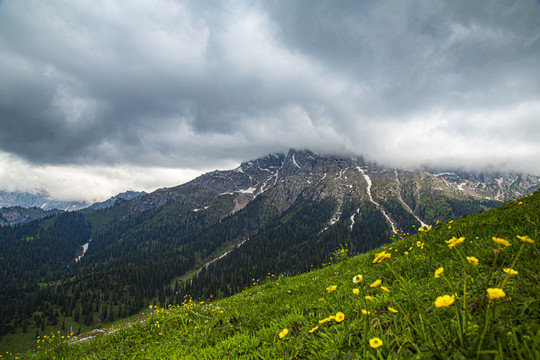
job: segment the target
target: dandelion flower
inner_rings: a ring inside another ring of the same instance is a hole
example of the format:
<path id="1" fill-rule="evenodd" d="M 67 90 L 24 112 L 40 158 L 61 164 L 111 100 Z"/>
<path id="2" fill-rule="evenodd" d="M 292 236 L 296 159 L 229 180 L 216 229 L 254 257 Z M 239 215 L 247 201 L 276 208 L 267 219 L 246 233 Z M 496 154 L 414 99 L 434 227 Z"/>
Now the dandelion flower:
<path id="1" fill-rule="evenodd" d="M 505 292 L 501 289 L 497 288 L 488 288 L 487 290 L 488 296 L 489 294 L 490 299 L 494 299 L 501 298 L 506 296 Z"/>
<path id="2" fill-rule="evenodd" d="M 361 283 L 363 279 L 362 275 L 359 274 L 359 275 L 354 276 L 353 279 L 353 283 L 357 284 Z"/>
<path id="3" fill-rule="evenodd" d="M 506 240 L 502 238 L 492 237 L 492 240 L 496 243 L 500 245 L 506 246 L 510 246 L 511 244 Z"/>
<path id="4" fill-rule="evenodd" d="M 338 312 L 334 318 L 335 318 L 335 321 L 339 323 L 339 322 L 343 321 L 345 317 L 344 313 L 340 312 Z"/>
<path id="5" fill-rule="evenodd" d="M 365 296 L 365 299 L 368 301 L 373 301 L 374 300 L 371 296 L 367 295 L 369 296 Z"/>
<path id="6" fill-rule="evenodd" d="M 531 243 L 531 244 L 535 242 L 536 241 L 532 240 L 529 236 L 522 236 L 516 235 L 521 241 L 527 243 Z"/>
<path id="7" fill-rule="evenodd" d="M 383 251 L 379 253 L 378 253 L 373 261 L 373 263 L 379 263 L 389 258 L 391 258 L 391 254 L 384 251 Z"/>
<path id="8" fill-rule="evenodd" d="M 309 333 L 312 333 L 316 331 L 319 327 L 320 326 L 316 326 L 310 330 L 309 329 Z"/>
<path id="9" fill-rule="evenodd" d="M 353 294 L 355 295 L 359 295 L 360 291 L 358 288 L 354 288 L 356 289 L 353 289 Z"/>
<path id="10" fill-rule="evenodd" d="M 510 268 L 504 268 L 503 270 L 506 274 L 511 275 L 517 275 L 518 273 L 518 271 L 516 271 Z"/>
<path id="11" fill-rule="evenodd" d="M 472 256 L 467 256 L 466 258 L 469 263 L 473 265 L 478 265 L 479 261 L 476 257 Z"/>
<path id="12" fill-rule="evenodd" d="M 389 293 L 390 291 L 387 287 L 383 286 L 380 286 L 381 290 L 382 290 Z"/>
<path id="13" fill-rule="evenodd" d="M 435 271 L 434 276 L 436 278 L 440 278 L 441 274 L 443 273 L 444 269 L 443 267 L 440 267 Z"/>
<path id="14" fill-rule="evenodd" d="M 381 339 L 377 338 L 373 338 L 369 340 L 369 342 L 370 346 L 375 349 L 376 348 L 380 347 L 383 343 Z"/>
<path id="15" fill-rule="evenodd" d="M 336 290 L 337 289 L 337 285 L 333 285 L 326 288 L 326 290 L 330 293 Z"/>
<path id="16" fill-rule="evenodd" d="M 432 228 L 432 226 L 423 226 L 419 228 L 419 231 L 423 233 L 428 233 Z"/>
<path id="17" fill-rule="evenodd" d="M 375 288 L 381 285 L 382 281 L 383 280 L 379 279 L 377 280 L 370 285 L 370 287 Z"/>
<path id="18" fill-rule="evenodd" d="M 444 296 L 439 296 L 435 301 L 435 306 L 439 308 L 441 307 L 445 307 L 449 306 L 453 304 L 455 300 L 455 295 L 449 296 L 451 295 L 442 295 Z"/>
<path id="19" fill-rule="evenodd" d="M 361 310 L 362 314 L 367 315 L 371 314 L 372 313 L 364 309 Z"/>
<path id="20" fill-rule="evenodd" d="M 448 243 L 449 248 L 452 248 L 464 242 L 465 238 L 463 237 L 458 238 L 454 237 L 451 239 L 446 241 L 447 245 Z"/>
<path id="21" fill-rule="evenodd" d="M 393 313 L 397 313 L 399 312 L 395 309 L 391 307 L 386 308 L 391 312 Z"/>

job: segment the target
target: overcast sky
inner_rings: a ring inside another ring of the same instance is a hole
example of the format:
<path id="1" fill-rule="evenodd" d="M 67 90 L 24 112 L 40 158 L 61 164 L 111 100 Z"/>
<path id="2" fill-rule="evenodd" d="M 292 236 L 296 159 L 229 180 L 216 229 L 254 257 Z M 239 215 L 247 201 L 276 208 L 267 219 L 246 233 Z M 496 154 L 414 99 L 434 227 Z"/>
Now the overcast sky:
<path id="1" fill-rule="evenodd" d="M 428 164 L 451 167 L 491 168 L 540 174 L 540 2 L 532 0 L 485 1 L 455 0 L 297 1 L 51 0 L 0 0 L 0 189 L 29 190 L 44 186 L 57 198 L 93 201 L 104 199 L 127 189 L 151 191 L 159 187 L 181 184 L 208 170 L 234 168 L 242 161 L 294 148 L 324 152 L 361 154 L 371 160 L 398 167 Z"/>

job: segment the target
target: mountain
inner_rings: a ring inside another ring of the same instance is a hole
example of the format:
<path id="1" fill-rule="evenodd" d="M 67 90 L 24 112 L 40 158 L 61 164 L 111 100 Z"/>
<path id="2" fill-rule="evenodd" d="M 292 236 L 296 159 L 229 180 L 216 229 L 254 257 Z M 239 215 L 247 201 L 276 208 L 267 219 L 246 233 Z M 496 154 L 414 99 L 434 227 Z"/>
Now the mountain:
<path id="1" fill-rule="evenodd" d="M 57 214 L 61 212 L 60 210 L 44 210 L 40 208 L 35 207 L 25 208 L 18 206 L 12 206 L 0 208 L 0 226 L 14 226 L 14 225 L 27 223 L 31 221 L 37 220 Z"/>
<path id="2" fill-rule="evenodd" d="M 491 177 L 454 172 L 455 178 L 445 178 L 444 174 L 423 169 L 413 170 L 389 169 L 356 157 L 323 156 L 309 151 L 290 150 L 287 154 L 273 154 L 243 163 L 237 169 L 210 172 L 180 186 L 162 189 L 126 200 L 116 199 L 111 206 L 100 209 L 70 212 L 14 228 L 0 227 L 0 280 L 4 290 L 0 295 L 0 336 L 25 328 L 41 332 L 57 328 L 64 320 L 76 328 L 86 329 L 137 313 L 149 304 L 158 303 L 162 305 L 179 303 L 188 295 L 203 299 L 230 295 L 269 273 L 301 273 L 328 262 L 330 254 L 342 244 L 347 244 L 351 254 L 363 253 L 398 238 L 415 233 L 421 225 L 450 220 L 496 207 L 513 198 L 527 194 L 540 186 L 540 177 L 520 175 L 495 176 L 495 182 L 511 190 L 503 193 L 489 185 Z"/>
<path id="3" fill-rule="evenodd" d="M 92 205 L 88 206 L 83 209 L 85 211 L 91 211 L 109 208 L 118 204 L 123 200 L 128 200 L 147 194 L 146 192 L 142 191 L 141 192 L 137 191 L 132 191 L 130 190 L 116 195 L 102 202 L 93 203 Z"/>
<path id="4" fill-rule="evenodd" d="M 84 202 L 74 201 L 64 201 L 52 199 L 49 193 L 44 189 L 42 189 L 36 193 L 20 192 L 11 192 L 0 190 L 0 208 L 7 207 L 19 207 L 26 208 L 37 207 L 46 210 L 51 210 L 55 209 L 59 210 L 68 211 L 78 210 L 86 207 L 90 204 Z"/>

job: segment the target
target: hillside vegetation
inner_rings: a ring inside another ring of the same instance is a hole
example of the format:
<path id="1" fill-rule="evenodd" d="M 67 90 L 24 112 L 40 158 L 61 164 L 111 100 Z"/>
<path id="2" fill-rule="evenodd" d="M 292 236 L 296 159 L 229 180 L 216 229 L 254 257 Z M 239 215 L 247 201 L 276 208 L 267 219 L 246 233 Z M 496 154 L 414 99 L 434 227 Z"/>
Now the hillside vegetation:
<path id="1" fill-rule="evenodd" d="M 539 294 L 539 261 L 538 234 L 540 226 L 540 192 L 487 212 L 446 223 L 439 223 L 413 236 L 403 238 L 395 237 L 390 244 L 350 259 L 346 247 L 338 248 L 333 255 L 333 263 L 321 269 L 293 277 L 269 273 L 265 279 L 253 279 L 252 287 L 234 296 L 210 302 L 197 301 L 187 297 L 182 305 L 167 308 L 149 307 L 141 320 L 109 329 L 106 334 L 81 342 L 66 333 L 51 334 L 37 340 L 37 350 L 17 356 L 34 359 L 207 359 L 238 358 L 390 359 L 423 358 L 535 359 L 540 357 Z"/>

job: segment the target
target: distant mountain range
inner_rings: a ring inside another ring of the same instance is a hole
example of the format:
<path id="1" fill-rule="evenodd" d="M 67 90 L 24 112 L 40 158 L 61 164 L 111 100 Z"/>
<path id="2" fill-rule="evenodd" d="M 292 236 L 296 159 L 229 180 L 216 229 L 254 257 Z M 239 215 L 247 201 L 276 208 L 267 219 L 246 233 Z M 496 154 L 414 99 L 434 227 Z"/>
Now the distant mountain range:
<path id="1" fill-rule="evenodd" d="M 53 329 L 61 315 L 87 327 L 135 314 L 150 303 L 168 304 L 181 302 L 188 294 L 196 298 L 220 297 L 237 292 L 257 278 L 263 278 L 269 273 L 300 273 L 327 262 L 331 253 L 344 243 L 352 254 L 364 252 L 388 242 L 390 238 L 416 232 L 420 226 L 453 219 L 492 208 L 530 193 L 540 187 L 540 177 L 521 174 L 477 174 L 454 171 L 410 170 L 386 168 L 356 157 L 323 156 L 310 151 L 291 150 L 286 154 L 273 154 L 243 163 L 237 169 L 210 172 L 182 185 L 158 190 L 148 194 L 132 193 L 77 211 L 65 212 L 17 227 L 0 227 L 0 281 L 4 286 L 4 296 L 0 296 L 0 314 L 6 315 L 0 325 L 0 335 L 14 331 L 18 324 L 26 323 L 37 329 Z M 38 284 L 55 284 L 53 289 Z"/>
<path id="2" fill-rule="evenodd" d="M 119 194 L 105 201 L 91 204 L 85 202 L 53 200 L 47 191 L 42 190 L 34 194 L 25 192 L 14 192 L 0 191 L 0 226 L 9 225 L 15 225 L 47 217 L 61 212 L 81 210 L 91 211 L 106 208 L 112 206 L 121 200 L 128 200 L 147 193 L 143 192 L 127 191 Z"/>

